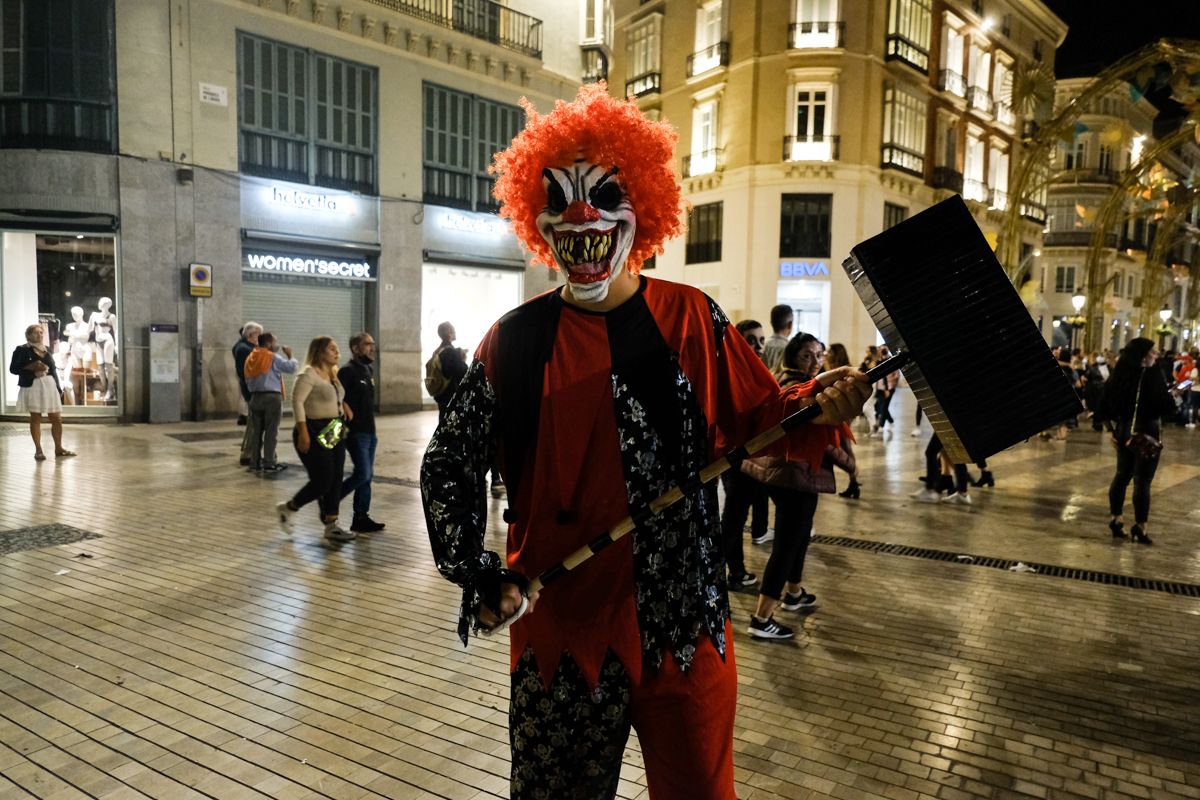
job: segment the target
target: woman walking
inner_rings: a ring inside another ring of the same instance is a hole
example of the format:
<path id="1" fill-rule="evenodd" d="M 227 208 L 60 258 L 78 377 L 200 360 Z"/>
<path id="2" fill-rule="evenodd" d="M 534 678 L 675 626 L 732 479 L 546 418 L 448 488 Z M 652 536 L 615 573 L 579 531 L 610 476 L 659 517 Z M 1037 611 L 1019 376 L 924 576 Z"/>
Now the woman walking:
<path id="1" fill-rule="evenodd" d="M 1153 542 L 1146 531 L 1150 507 L 1150 487 L 1157 469 L 1161 447 L 1160 417 L 1175 411 L 1175 404 L 1161 371 L 1153 367 L 1160 353 L 1152 340 L 1135 337 L 1123 349 L 1105 386 L 1102 402 L 1103 417 L 1109 423 L 1116 452 L 1116 471 L 1109 489 L 1110 520 L 1109 527 L 1114 539 L 1124 539 L 1123 512 L 1127 487 L 1132 480 L 1135 523 L 1129 532 L 1135 542 L 1149 545 Z"/>
<path id="2" fill-rule="evenodd" d="M 312 340 L 308 349 L 304 369 L 299 373 L 293 386 L 294 446 L 308 474 L 308 481 L 289 501 L 276 505 L 281 527 L 285 533 L 292 533 L 292 516 L 302 507 L 313 500 L 318 502 L 325 537 L 333 542 L 353 541 L 358 534 L 343 529 L 337 524 L 344 467 L 346 426 L 343 421 L 352 417 L 351 411 L 344 403 L 345 392 L 337 376 L 340 353 L 336 342 L 329 336 L 321 336 Z"/>
<path id="3" fill-rule="evenodd" d="M 824 457 L 815 466 L 803 460 L 762 457 L 747 459 L 742 467 L 746 473 L 767 485 L 767 490 L 776 505 L 775 539 L 764 573 L 755 611 L 749 627 L 751 637 L 767 639 L 789 639 L 795 635 L 793 629 L 776 621 L 772 616 L 780 604 L 786 610 L 798 610 L 816 606 L 816 596 L 806 592 L 801 583 L 819 493 L 832 493 L 836 487 L 830 465 L 835 462 L 853 474 L 853 459 L 839 445 L 842 438 L 850 435 L 849 426 L 828 429 Z M 785 348 L 780 381 L 782 387 L 809 381 L 818 372 L 822 363 L 823 347 L 813 335 L 801 333 L 792 339 Z"/>
<path id="4" fill-rule="evenodd" d="M 833 342 L 826 353 L 823 367 L 823 371 L 831 371 L 850 364 L 848 353 L 843 344 Z M 844 491 L 839 493 L 840 497 L 851 499 L 859 499 L 861 495 L 861 485 L 858 479 L 859 475 L 856 467 L 850 473 L 850 483 Z M 849 437 L 841 437 L 841 447 L 853 463 L 854 455 L 853 446 Z"/>
<path id="5" fill-rule="evenodd" d="M 46 457 L 41 447 L 41 416 L 46 413 L 50 420 L 56 458 L 72 457 L 77 454 L 64 448 L 62 444 L 61 391 L 53 359 L 44 343 L 44 330 L 40 324 L 27 326 L 25 331 L 26 343 L 15 348 L 10 364 L 9 372 L 18 376 L 18 394 L 16 406 L 18 411 L 30 413 L 30 432 L 35 445 L 35 460 L 44 461 Z"/>

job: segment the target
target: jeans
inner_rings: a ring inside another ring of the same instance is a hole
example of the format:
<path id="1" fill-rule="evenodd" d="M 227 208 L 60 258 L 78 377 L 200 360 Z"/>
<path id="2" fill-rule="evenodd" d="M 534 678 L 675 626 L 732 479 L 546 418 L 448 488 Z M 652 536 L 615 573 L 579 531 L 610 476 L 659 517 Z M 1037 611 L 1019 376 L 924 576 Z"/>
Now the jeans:
<path id="1" fill-rule="evenodd" d="M 341 497 L 345 497 L 354 491 L 353 512 L 355 517 L 366 516 L 370 509 L 374 461 L 378 438 L 374 433 L 364 432 L 351 432 L 346 441 L 346 450 L 353 464 L 353 472 L 341 483 Z"/>
<path id="2" fill-rule="evenodd" d="M 262 392 L 253 394 L 249 402 L 247 428 L 244 439 L 242 458 L 248 460 L 251 468 L 274 467 L 277 459 L 277 440 L 282 408 L 282 394 Z"/>
<path id="3" fill-rule="evenodd" d="M 1126 491 L 1131 480 L 1134 488 L 1132 498 L 1136 523 L 1141 524 L 1148 522 L 1150 506 L 1150 487 L 1155 475 L 1159 461 L 1158 455 L 1148 459 L 1140 458 L 1127 447 L 1118 444 L 1116 472 L 1110 485 L 1109 494 L 1110 512 L 1114 517 L 1123 515 Z"/>
<path id="4" fill-rule="evenodd" d="M 310 419 L 306 421 L 310 444 L 307 452 L 298 454 L 308 474 L 308 481 L 296 494 L 291 501 L 293 507 L 299 508 L 314 500 L 318 501 L 322 522 L 337 518 L 341 496 L 341 487 L 345 457 L 345 441 L 340 442 L 332 449 L 325 448 L 317 440 L 318 435 L 331 420 L 327 419 L 316 420 Z M 293 428 L 293 443 L 298 440 L 298 432 Z"/>

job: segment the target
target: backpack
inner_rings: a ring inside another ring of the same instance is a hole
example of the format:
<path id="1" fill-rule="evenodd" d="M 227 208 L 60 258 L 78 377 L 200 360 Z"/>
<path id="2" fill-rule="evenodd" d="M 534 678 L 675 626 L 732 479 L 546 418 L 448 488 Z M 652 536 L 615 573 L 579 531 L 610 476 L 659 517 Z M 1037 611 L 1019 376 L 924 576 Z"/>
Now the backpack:
<path id="1" fill-rule="evenodd" d="M 435 398 L 447 390 L 450 386 L 450 381 L 443 372 L 440 356 L 446 347 L 442 346 L 437 348 L 432 356 L 425 364 L 425 376 L 424 381 L 425 387 L 430 396 Z"/>

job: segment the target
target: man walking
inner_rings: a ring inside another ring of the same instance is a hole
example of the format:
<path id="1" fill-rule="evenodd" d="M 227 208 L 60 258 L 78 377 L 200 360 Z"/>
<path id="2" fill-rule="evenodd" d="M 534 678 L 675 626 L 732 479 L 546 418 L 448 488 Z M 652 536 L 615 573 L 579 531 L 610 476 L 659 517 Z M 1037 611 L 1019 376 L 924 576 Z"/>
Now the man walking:
<path id="1" fill-rule="evenodd" d="M 788 305 L 782 304 L 772 307 L 770 314 L 770 318 L 773 334 L 763 346 L 762 359 L 768 370 L 775 372 L 782 366 L 784 351 L 792 333 L 794 318 L 793 309 Z"/>
<path id="2" fill-rule="evenodd" d="M 377 441 L 374 416 L 374 365 L 376 344 L 370 333 L 360 332 L 350 338 L 351 360 L 338 371 L 338 378 L 345 391 L 344 403 L 350 410 L 349 433 L 346 448 L 353 464 L 353 472 L 342 484 L 341 494 L 343 498 L 354 492 L 351 531 L 358 533 L 373 533 L 383 530 L 385 525 L 370 519 L 371 487 Z"/>
<path id="3" fill-rule="evenodd" d="M 441 341 L 434 355 L 437 360 L 443 381 L 439 391 L 431 393 L 438 406 L 440 423 L 452 398 L 467 370 L 465 354 L 461 348 L 456 348 L 453 344 L 456 338 L 455 327 L 449 322 L 443 322 L 438 327 L 437 332 Z"/>
<path id="4" fill-rule="evenodd" d="M 248 405 L 249 415 L 242 456 L 251 471 L 266 473 L 282 471 L 287 466 L 277 463 L 277 438 L 284 394 L 282 375 L 296 373 L 298 366 L 290 346 L 280 347 L 273 334 L 265 332 L 255 336 L 258 344 L 245 359 L 243 372 L 250 397 Z M 277 353 L 282 348 L 283 355 Z"/>
<path id="5" fill-rule="evenodd" d="M 248 425 L 248 406 L 250 398 L 250 393 L 245 380 L 244 371 L 244 366 L 246 359 L 254 348 L 258 345 L 258 339 L 263 329 L 257 322 L 247 321 L 241 328 L 239 341 L 233 346 L 232 350 L 241 398 L 241 407 L 238 421 L 238 425 Z M 243 436 L 241 466 L 249 466 L 249 459 L 247 453 L 247 437 Z"/>

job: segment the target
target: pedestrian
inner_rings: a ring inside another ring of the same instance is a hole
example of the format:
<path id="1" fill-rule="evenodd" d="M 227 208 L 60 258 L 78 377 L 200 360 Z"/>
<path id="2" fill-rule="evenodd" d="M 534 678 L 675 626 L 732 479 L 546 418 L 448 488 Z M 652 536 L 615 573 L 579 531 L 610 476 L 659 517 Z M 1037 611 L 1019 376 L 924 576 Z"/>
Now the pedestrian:
<path id="1" fill-rule="evenodd" d="M 27 326 L 25 333 L 26 343 L 15 347 L 10 363 L 9 371 L 18 377 L 18 391 L 16 408 L 19 413 L 29 413 L 29 428 L 35 447 L 35 461 L 44 461 L 46 457 L 41 447 L 41 418 L 44 413 L 50 420 L 56 458 L 73 457 L 76 453 L 64 448 L 62 442 L 62 392 L 57 376 L 53 359 L 44 341 L 45 331 L 41 323 Z"/>
<path id="2" fill-rule="evenodd" d="M 427 365 L 426 387 L 437 404 L 439 411 L 439 423 L 441 422 L 459 384 L 467 371 L 466 355 L 463 349 L 455 347 L 456 333 L 454 326 L 449 322 L 442 322 L 437 329 L 440 342 Z M 436 383 L 431 384 L 431 379 L 429 373 L 432 368 L 436 371 Z"/>
<path id="3" fill-rule="evenodd" d="M 324 527 L 324 536 L 332 542 L 352 541 L 358 534 L 339 527 L 338 521 L 345 456 L 345 421 L 353 414 L 344 403 L 344 389 L 338 377 L 339 350 L 336 342 L 330 336 L 318 336 L 310 342 L 303 370 L 299 373 L 293 387 L 292 407 L 295 420 L 293 444 L 307 472 L 308 481 L 291 499 L 275 506 L 284 533 L 292 533 L 294 514 L 308 502 L 318 501 L 320 519 Z"/>
<path id="4" fill-rule="evenodd" d="M 870 435 L 882 435 L 887 424 L 896 422 L 890 413 L 890 406 L 899 382 L 900 374 L 897 370 L 889 373 L 875 382 L 874 409 L 874 418 L 871 424 Z M 887 360 L 890 356 L 886 346 L 878 349 L 878 357 L 879 361 Z"/>
<path id="5" fill-rule="evenodd" d="M 1110 374 L 1110 369 L 1104 354 L 1096 353 L 1092 358 L 1083 378 L 1084 398 L 1093 430 L 1099 432 L 1102 428 L 1102 416 L 1100 412 L 1103 402 L 1104 387 Z"/>
<path id="6" fill-rule="evenodd" d="M 762 359 L 768 370 L 775 372 L 781 368 L 784 350 L 791 336 L 794 322 L 794 311 L 790 305 L 782 304 L 773 307 L 770 312 L 770 323 L 774 333 L 764 344 Z"/>
<path id="7" fill-rule="evenodd" d="M 1152 483 L 1157 469 L 1162 445 L 1160 418 L 1175 411 L 1175 404 L 1161 370 L 1156 363 L 1159 356 L 1158 348 L 1152 340 L 1139 337 L 1130 341 L 1122 351 L 1105 387 L 1102 410 L 1102 416 L 1109 425 L 1116 454 L 1116 471 L 1109 487 L 1110 532 L 1114 539 L 1125 539 L 1123 513 L 1127 488 L 1132 480 L 1135 523 L 1129 532 L 1136 543 L 1153 544 L 1147 531 Z"/>
<path id="8" fill-rule="evenodd" d="M 357 533 L 375 533 L 384 529 L 385 525 L 375 521 L 369 516 L 372 494 L 375 455 L 378 442 L 376 432 L 374 410 L 375 389 L 374 368 L 376 345 L 374 338 L 368 332 L 359 332 L 349 339 L 351 358 L 338 372 L 338 378 L 345 391 L 345 403 L 350 409 L 349 431 L 346 446 L 353 465 L 352 474 L 341 483 L 341 498 L 354 492 L 351 531 Z"/>
<path id="9" fill-rule="evenodd" d="M 280 346 L 273 333 L 263 332 L 256 337 L 258 343 L 245 360 L 243 373 L 250 393 L 249 416 L 242 455 L 243 460 L 248 460 L 248 470 L 264 474 L 278 472 L 287 468 L 277 460 L 277 444 L 278 432 L 286 390 L 282 375 L 295 373 L 298 367 L 291 346 Z"/>
<path id="10" fill-rule="evenodd" d="M 240 395 L 237 425 L 248 425 L 248 406 L 250 398 L 250 393 L 244 377 L 244 364 L 246 359 L 258 342 L 258 337 L 264 328 L 256 322 L 246 321 L 239 332 L 239 339 L 232 348 L 235 370 L 238 381 Z M 240 463 L 244 466 L 248 466 L 248 461 L 243 457 Z M 242 444 L 245 448 L 245 437 Z"/>
<path id="11" fill-rule="evenodd" d="M 509 622 L 511 798 L 572 797 L 606 800 L 615 796 L 630 727 L 636 727 L 652 797 L 727 800 L 734 798 L 733 733 L 737 685 L 715 489 L 697 484 L 711 454 L 746 440 L 816 394 L 822 415 L 789 435 L 789 448 L 823 451 L 836 425 L 853 416 L 868 394 L 862 376 L 848 369 L 783 392 L 714 302 L 694 287 L 639 276 L 641 264 L 682 228 L 682 198 L 674 170 L 674 129 L 645 118 L 634 103 L 610 97 L 602 85 L 590 84 L 544 117 L 529 108 L 524 129 L 495 160 L 495 197 L 534 261 L 563 270 L 567 285 L 539 296 L 507 314 L 487 333 L 425 455 L 420 483 L 435 562 L 444 576 L 464 587 L 459 635 Z M 485 551 L 484 477 L 497 460 L 508 488 L 508 554 Z M 592 542 L 598 554 L 539 593 L 523 594 L 527 581 Z M 633 511 L 637 532 L 600 549 L 596 533 L 610 529 Z M 682 499 L 654 515 L 648 504 L 678 482 L 687 488 Z"/>

